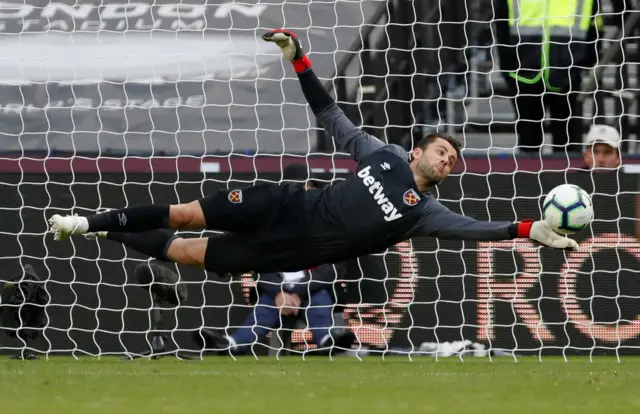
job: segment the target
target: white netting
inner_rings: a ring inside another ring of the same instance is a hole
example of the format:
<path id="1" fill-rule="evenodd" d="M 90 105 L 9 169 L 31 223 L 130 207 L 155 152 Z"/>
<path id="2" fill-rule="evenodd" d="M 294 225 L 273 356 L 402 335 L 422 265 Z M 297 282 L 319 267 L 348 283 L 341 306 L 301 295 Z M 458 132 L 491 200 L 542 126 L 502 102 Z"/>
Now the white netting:
<path id="1" fill-rule="evenodd" d="M 509 98 L 509 78 L 501 69 L 499 39 L 505 39 L 497 1 L 472 0 L 447 2 L 270 0 L 114 1 L 91 2 L 46 2 L 0 3 L 0 199 L 2 281 L 21 275 L 27 263 L 41 281 L 35 307 L 44 311 L 38 320 L 29 319 L 29 307 L 10 298 L 16 282 L 4 283 L 2 350 L 101 355 L 140 354 L 154 347 L 154 332 L 163 333 L 167 351 L 195 351 L 192 333 L 205 326 L 232 335 L 253 309 L 255 282 L 248 274 L 230 282 L 191 268 L 171 266 L 188 292 L 186 300 L 161 311 L 162 321 L 155 327 L 157 303 L 134 275 L 134 268 L 148 259 L 109 241 L 53 242 L 45 220 L 55 213 L 89 214 L 97 210 L 142 204 L 188 202 L 209 194 L 215 188 L 233 188 L 264 181 L 280 182 L 285 165 L 305 162 L 326 181 L 338 179 L 355 165 L 318 131 L 292 71 L 271 44 L 262 43 L 260 35 L 270 28 L 287 27 L 299 34 L 316 70 L 351 119 L 382 139 L 409 147 L 425 133 L 442 128 L 464 141 L 464 160 L 436 194 L 451 209 L 479 219 L 511 220 L 540 217 L 540 200 L 555 185 L 571 181 L 593 196 L 596 218 L 592 227 L 576 235 L 582 250 L 572 253 L 545 250 L 524 241 L 485 243 L 413 239 L 379 254 L 353 260 L 331 291 L 343 304 L 335 308 L 333 323 L 353 330 L 361 341 L 357 348 L 414 354 L 447 355 L 465 346 L 463 339 L 485 349 L 540 353 L 636 353 L 640 345 L 638 308 L 640 243 L 635 240 L 637 184 L 629 169 L 599 174 L 583 171 L 582 152 L 568 153 L 545 132 L 543 149 L 520 157 L 513 126 L 523 124 L 523 106 L 516 110 Z M 608 123 L 622 132 L 623 151 L 633 151 L 637 132 L 638 31 L 632 1 L 602 4 L 603 27 L 596 67 L 603 69 L 592 83 L 585 68 L 582 87 L 596 87 L 569 110 L 578 123 L 559 128 L 570 135 L 577 124 Z M 311 332 L 295 323 L 284 325 L 297 352 L 313 348 Z M 250 352 L 278 352 L 287 347 L 269 336 Z M 15 339 L 12 334 L 36 324 L 36 338 Z M 623 39 L 621 52 L 611 54 L 619 34 Z M 517 89 L 518 99 L 537 92 Z M 567 8 L 591 3 L 575 0 Z M 550 157 L 554 147 L 564 150 Z"/>

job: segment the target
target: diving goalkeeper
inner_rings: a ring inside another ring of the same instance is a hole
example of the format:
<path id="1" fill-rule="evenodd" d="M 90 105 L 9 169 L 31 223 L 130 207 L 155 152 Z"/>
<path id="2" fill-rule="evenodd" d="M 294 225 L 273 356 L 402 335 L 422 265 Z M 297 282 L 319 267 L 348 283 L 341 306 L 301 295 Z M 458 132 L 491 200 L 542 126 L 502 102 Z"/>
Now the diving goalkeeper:
<path id="1" fill-rule="evenodd" d="M 324 88 L 312 70 L 312 64 L 294 33 L 283 30 L 274 30 L 262 35 L 263 39 L 280 47 L 286 60 L 292 63 L 307 101 L 324 129 L 358 162 L 356 173 L 345 180 L 321 189 L 306 190 L 291 184 L 262 184 L 242 189 L 218 190 L 212 195 L 186 204 L 168 205 L 141 205 L 83 217 L 54 215 L 48 220 L 56 241 L 80 234 L 106 237 L 156 259 L 200 267 L 226 276 L 250 272 L 273 272 L 296 271 L 382 251 L 400 242 L 416 236 L 469 240 L 500 240 L 528 238 L 553 248 L 575 248 L 578 244 L 573 240 L 556 234 L 545 221 L 497 222 L 480 221 L 454 213 L 439 203 L 427 190 L 445 180 L 460 156 L 460 143 L 448 136 L 434 133 L 421 139 L 410 153 L 395 145 L 387 145 L 353 125 Z M 170 230 L 203 230 L 218 230 L 224 233 L 204 238 L 181 238 Z"/>

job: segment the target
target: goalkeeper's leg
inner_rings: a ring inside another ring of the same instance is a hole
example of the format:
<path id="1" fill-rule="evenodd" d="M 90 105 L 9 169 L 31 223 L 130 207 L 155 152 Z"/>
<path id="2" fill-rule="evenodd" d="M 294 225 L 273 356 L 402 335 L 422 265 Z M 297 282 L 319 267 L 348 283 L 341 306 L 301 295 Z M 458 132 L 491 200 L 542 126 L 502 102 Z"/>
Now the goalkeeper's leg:
<path id="1" fill-rule="evenodd" d="M 136 233 L 159 229 L 205 229 L 205 220 L 199 200 L 185 204 L 167 205 L 143 205 L 108 211 L 84 217 L 73 215 L 54 215 L 49 219 L 50 229 L 56 240 L 63 240 L 72 235 L 103 232 Z"/>
<path id="2" fill-rule="evenodd" d="M 121 243 L 126 246 L 141 253 L 162 261 L 168 261 L 191 266 L 204 267 L 208 238 L 183 238 L 176 235 L 171 230 L 154 230 L 149 232 L 135 233 L 103 232 L 95 233 L 90 233 L 89 236 L 100 237 Z"/>
<path id="3" fill-rule="evenodd" d="M 168 261 L 180 264 L 202 268 L 215 273 L 222 277 L 229 277 L 250 271 L 255 267 L 265 266 L 265 263 L 275 266 L 279 257 L 267 256 L 263 255 L 261 245 L 253 243 L 253 236 L 234 235 L 229 233 L 200 238 L 184 238 L 176 235 L 170 230 L 160 229 L 146 232 L 136 233 L 104 232 L 88 233 L 86 238 L 104 238 L 121 243 L 126 246 L 141 253 L 162 261 Z"/>
<path id="4" fill-rule="evenodd" d="M 136 233 L 158 229 L 195 230 L 208 229 L 242 233 L 247 233 L 264 228 L 272 222 L 281 210 L 286 198 L 300 198 L 301 191 L 293 187 L 282 187 L 275 185 L 259 185 L 241 190 L 219 190 L 209 197 L 183 204 L 166 205 L 143 205 L 109 211 L 84 217 L 69 215 L 65 216 L 55 215 L 50 218 L 51 231 L 56 240 L 62 240 L 74 235 L 102 232 Z"/>

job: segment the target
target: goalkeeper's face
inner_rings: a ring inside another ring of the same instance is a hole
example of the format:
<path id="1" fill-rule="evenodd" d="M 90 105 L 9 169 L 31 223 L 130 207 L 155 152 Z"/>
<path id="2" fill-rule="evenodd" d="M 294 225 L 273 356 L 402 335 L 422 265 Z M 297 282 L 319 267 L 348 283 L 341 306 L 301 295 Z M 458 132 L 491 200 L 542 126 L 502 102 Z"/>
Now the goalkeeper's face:
<path id="1" fill-rule="evenodd" d="M 457 162 L 457 153 L 455 149 L 447 140 L 441 138 L 437 138 L 430 143 L 422 150 L 418 148 L 419 154 L 414 154 L 415 159 L 417 159 L 416 171 L 426 182 L 429 187 L 442 183 L 447 177 Z"/>

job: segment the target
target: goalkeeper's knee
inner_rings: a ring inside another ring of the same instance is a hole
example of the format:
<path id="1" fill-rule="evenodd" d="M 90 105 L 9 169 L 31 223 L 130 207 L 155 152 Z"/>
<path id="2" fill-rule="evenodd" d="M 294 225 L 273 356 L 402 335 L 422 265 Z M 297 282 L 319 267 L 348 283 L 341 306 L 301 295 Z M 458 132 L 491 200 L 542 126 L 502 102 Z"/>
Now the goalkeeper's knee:
<path id="1" fill-rule="evenodd" d="M 193 238 L 187 239 L 178 237 L 172 239 L 169 244 L 165 254 L 167 259 L 176 263 L 191 266 L 204 267 L 208 238 Z"/>
<path id="2" fill-rule="evenodd" d="M 110 240 L 122 243 L 126 246 L 148 256 L 164 261 L 170 260 L 175 261 L 168 257 L 169 250 L 175 241 L 179 239 L 172 231 L 164 230 L 154 230 L 149 232 L 139 233 L 106 232 L 103 236 Z M 101 236 L 99 233 L 94 235 Z"/>

